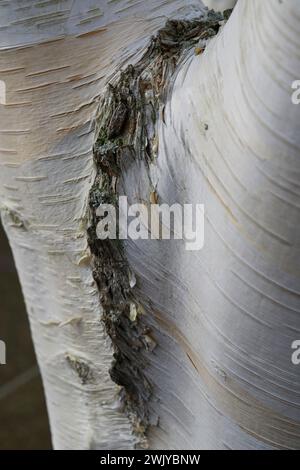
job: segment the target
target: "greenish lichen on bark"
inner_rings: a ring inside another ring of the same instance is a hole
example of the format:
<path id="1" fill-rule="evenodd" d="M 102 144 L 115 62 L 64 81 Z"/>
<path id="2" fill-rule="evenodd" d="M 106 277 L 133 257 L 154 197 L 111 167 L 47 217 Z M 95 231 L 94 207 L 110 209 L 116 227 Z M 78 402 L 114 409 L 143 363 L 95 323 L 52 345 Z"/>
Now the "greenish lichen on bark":
<path id="1" fill-rule="evenodd" d="M 89 365 L 82 359 L 80 359 L 70 354 L 66 354 L 66 359 L 71 368 L 76 372 L 83 386 L 84 385 L 93 381 L 93 374 L 91 369 Z"/>
<path id="2" fill-rule="evenodd" d="M 164 106 L 167 100 L 171 80 L 184 53 L 200 43 L 202 53 L 205 47 L 205 41 L 216 34 L 224 17 L 214 12 L 208 12 L 207 16 L 188 21 L 182 20 L 170 20 L 151 40 L 149 47 L 138 63 L 129 66 L 112 80 L 100 102 L 97 120 L 97 139 L 94 146 L 94 159 L 97 172 L 89 197 L 89 218 L 88 239 L 93 258 L 93 274 L 98 286 L 103 313 L 102 319 L 114 349 L 114 357 L 110 372 L 112 380 L 122 387 L 121 393 L 125 411 L 132 420 L 134 430 L 140 438 L 141 444 L 145 443 L 145 433 L 149 424 L 156 424 L 156 419 L 151 416 L 150 404 L 153 393 L 153 387 L 146 373 L 147 357 L 155 347 L 155 342 L 147 325 L 147 314 L 143 314 L 130 279 L 130 268 L 126 260 L 120 241 L 108 239 L 102 240 L 97 239 L 96 229 L 99 219 L 96 214 L 97 207 L 101 204 L 113 204 L 117 209 L 119 192 L 118 181 L 132 160 L 141 159 L 147 164 L 154 161 L 157 155 L 157 122 L 159 118 L 164 119 Z"/>

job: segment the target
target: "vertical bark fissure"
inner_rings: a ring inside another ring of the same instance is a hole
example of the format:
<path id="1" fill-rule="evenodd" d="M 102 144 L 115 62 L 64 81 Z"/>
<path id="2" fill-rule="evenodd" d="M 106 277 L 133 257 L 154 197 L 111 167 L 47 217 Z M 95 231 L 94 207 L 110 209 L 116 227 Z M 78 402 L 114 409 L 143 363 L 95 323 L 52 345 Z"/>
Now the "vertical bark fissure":
<path id="1" fill-rule="evenodd" d="M 223 20 L 229 17 L 230 11 L 225 12 L 224 16 L 210 11 L 204 17 L 187 21 L 183 20 L 170 20 L 166 24 L 151 41 L 144 55 L 137 64 L 129 66 L 111 81 L 100 103 L 97 119 L 97 137 L 94 147 L 94 160 L 97 172 L 89 197 L 89 216 L 88 239 L 93 258 L 93 275 L 98 286 L 102 308 L 102 319 L 113 346 L 114 356 L 109 375 L 121 388 L 120 393 L 125 412 L 129 417 L 142 445 L 147 445 L 145 434 L 149 425 L 158 425 L 158 418 L 151 410 L 151 402 L 155 397 L 151 380 L 147 375 L 147 357 L 155 348 L 156 343 L 151 330 L 147 323 L 147 314 L 139 301 L 134 288 L 136 280 L 128 264 L 117 229 L 117 239 L 98 240 L 96 230 L 100 218 L 95 214 L 100 204 L 112 204 L 118 210 L 118 196 L 122 195 L 122 177 L 133 161 L 140 160 L 147 166 L 156 160 L 158 148 L 156 121 L 163 118 L 164 108 L 176 69 L 188 50 L 194 47 L 195 54 L 203 53 L 207 41 L 217 33 Z"/>

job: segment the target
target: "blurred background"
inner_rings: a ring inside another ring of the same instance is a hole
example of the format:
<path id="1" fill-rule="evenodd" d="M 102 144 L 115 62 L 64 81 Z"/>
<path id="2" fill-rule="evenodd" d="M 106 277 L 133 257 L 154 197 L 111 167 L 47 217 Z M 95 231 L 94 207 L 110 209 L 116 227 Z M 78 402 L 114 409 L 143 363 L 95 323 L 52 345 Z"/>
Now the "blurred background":
<path id="1" fill-rule="evenodd" d="M 40 375 L 35 356 L 31 338 L 28 320 L 22 295 L 10 248 L 0 221 L 0 339 L 6 343 L 6 365 L 0 365 L 0 449 L 50 449 L 51 445 L 48 420 L 42 384 Z"/>

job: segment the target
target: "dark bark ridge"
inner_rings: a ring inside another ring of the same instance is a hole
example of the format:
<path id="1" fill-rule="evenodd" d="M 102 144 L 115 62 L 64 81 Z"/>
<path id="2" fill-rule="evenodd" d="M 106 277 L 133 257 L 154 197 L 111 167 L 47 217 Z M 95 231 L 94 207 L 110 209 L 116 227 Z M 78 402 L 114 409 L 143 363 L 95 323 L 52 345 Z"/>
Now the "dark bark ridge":
<path id="1" fill-rule="evenodd" d="M 182 20 L 169 20 L 166 24 L 151 41 L 145 53 L 138 63 L 129 66 L 115 77 L 108 86 L 101 100 L 97 120 L 97 139 L 94 146 L 94 158 L 97 174 L 89 195 L 88 241 L 93 257 L 93 275 L 98 287 L 103 310 L 102 319 L 113 346 L 114 352 L 110 373 L 112 380 L 121 387 L 121 399 L 125 411 L 133 424 L 133 431 L 139 437 L 140 445 L 146 445 L 145 435 L 148 425 L 158 425 L 158 418 L 151 413 L 151 402 L 154 398 L 153 386 L 147 374 L 147 357 L 155 348 L 155 341 L 147 324 L 147 315 L 135 294 L 133 275 L 127 262 L 120 240 L 97 240 L 96 229 L 99 218 L 95 213 L 99 204 L 108 203 L 118 206 L 118 197 L 121 193 L 120 179 L 133 160 L 140 159 L 147 164 L 155 160 L 157 153 L 157 121 L 164 118 L 163 113 L 174 74 L 180 61 L 188 51 L 194 48 L 195 54 L 203 53 L 205 40 L 216 35 L 224 16 L 210 10 L 204 17 L 188 21 Z"/>

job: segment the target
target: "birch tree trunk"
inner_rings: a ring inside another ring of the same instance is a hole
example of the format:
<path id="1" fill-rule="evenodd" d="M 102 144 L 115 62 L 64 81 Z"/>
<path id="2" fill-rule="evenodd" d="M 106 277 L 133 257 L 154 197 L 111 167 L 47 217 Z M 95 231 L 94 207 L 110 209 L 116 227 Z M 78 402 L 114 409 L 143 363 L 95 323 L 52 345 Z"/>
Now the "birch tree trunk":
<path id="1" fill-rule="evenodd" d="M 117 194 L 126 195 L 130 203 L 145 202 L 205 204 L 205 244 L 201 251 L 188 252 L 182 240 L 124 240 L 123 249 L 127 264 L 124 272 L 115 267 L 114 249 L 90 241 L 90 198 L 103 175 L 93 158 L 93 146 L 103 126 L 108 82 L 116 89 L 130 63 L 140 71 L 151 37 L 164 27 L 168 18 L 182 18 L 186 24 L 208 13 L 196 0 L 113 1 L 0 1 L 0 6 L 0 199 L 2 219 L 12 247 L 23 290 L 46 395 L 55 449 L 128 449 L 144 446 L 169 449 L 300 448 L 299 372 L 291 360 L 291 343 L 299 337 L 299 242 L 300 108 L 291 102 L 291 83 L 300 77 L 300 6 L 298 0 L 277 1 L 239 0 L 226 25 L 210 16 L 214 28 L 221 27 L 216 37 L 182 45 L 176 56 L 176 67 L 160 65 L 165 75 L 154 78 L 165 93 L 156 110 L 158 118 L 151 132 L 150 161 L 136 157 L 124 163 L 117 179 Z M 122 285 L 128 267 L 128 277 L 121 303 L 116 301 L 118 285 Z M 169 23 L 166 30 L 180 28 L 184 23 Z M 108 308 L 106 287 L 112 292 Z M 221 1 L 220 9 L 234 5 Z M 111 319 L 115 310 L 117 321 Z"/>

